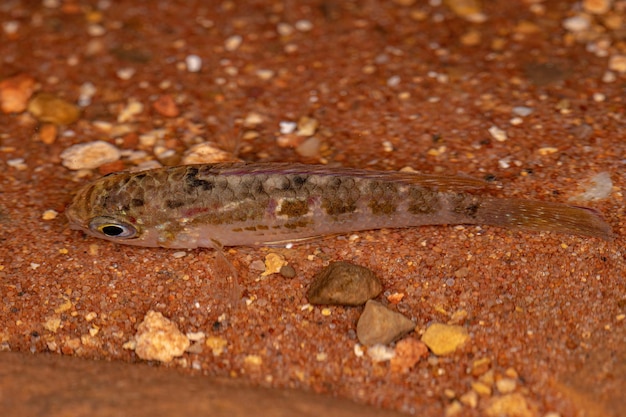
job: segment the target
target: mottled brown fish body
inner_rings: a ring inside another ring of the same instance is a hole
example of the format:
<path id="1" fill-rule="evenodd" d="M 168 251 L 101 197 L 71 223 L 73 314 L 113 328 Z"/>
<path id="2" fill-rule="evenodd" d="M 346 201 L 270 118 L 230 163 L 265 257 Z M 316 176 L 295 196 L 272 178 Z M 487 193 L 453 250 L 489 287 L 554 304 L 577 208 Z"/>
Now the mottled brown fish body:
<path id="1" fill-rule="evenodd" d="M 313 237 L 382 228 L 408 227 L 431 224 L 483 224 L 580 234 L 605 238 L 610 236 L 610 228 L 593 210 L 554 203 L 513 199 L 498 199 L 485 194 L 483 182 L 466 177 L 434 176 L 400 172 L 389 172 L 295 164 L 213 164 L 172 167 L 141 172 L 115 174 L 100 179 L 80 190 L 66 212 L 72 226 L 95 236 L 127 244 L 181 248 L 245 245 L 262 245 L 293 242 Z"/>

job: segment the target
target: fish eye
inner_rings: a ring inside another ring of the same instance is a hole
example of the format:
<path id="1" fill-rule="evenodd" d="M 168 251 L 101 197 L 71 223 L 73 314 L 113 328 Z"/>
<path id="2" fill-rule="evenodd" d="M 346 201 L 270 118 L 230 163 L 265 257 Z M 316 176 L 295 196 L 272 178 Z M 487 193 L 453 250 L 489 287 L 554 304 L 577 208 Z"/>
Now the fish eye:
<path id="1" fill-rule="evenodd" d="M 130 239 L 137 235 L 137 229 L 133 226 L 129 224 L 110 217 L 97 217 L 92 220 L 89 226 L 92 231 L 109 237 Z"/>

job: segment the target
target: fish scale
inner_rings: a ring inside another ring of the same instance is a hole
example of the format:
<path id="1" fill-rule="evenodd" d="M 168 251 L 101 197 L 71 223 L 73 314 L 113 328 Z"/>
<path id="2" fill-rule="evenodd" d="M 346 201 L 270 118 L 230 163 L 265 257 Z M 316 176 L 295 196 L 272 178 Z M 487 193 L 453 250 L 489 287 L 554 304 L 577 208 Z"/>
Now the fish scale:
<path id="1" fill-rule="evenodd" d="M 467 177 L 426 175 L 414 173 L 370 170 L 299 164 L 266 163 L 246 164 L 220 163 L 169 167 L 134 173 L 119 173 L 106 176 L 80 189 L 66 212 L 72 228 L 82 230 L 91 235 L 125 244 L 178 248 L 215 247 L 241 245 L 255 246 L 294 242 L 331 234 L 341 234 L 371 229 L 409 227 L 438 224 L 479 224 L 576 234 L 610 239 L 611 229 L 595 210 L 552 202 L 492 197 L 484 182 Z"/>

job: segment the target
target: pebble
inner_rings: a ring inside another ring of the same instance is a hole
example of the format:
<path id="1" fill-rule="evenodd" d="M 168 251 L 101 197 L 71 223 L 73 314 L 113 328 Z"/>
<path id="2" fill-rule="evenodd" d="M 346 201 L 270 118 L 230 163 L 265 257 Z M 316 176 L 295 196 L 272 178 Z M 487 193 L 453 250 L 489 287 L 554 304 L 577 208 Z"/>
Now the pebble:
<path id="1" fill-rule="evenodd" d="M 210 336 L 206 338 L 205 343 L 206 346 L 211 349 L 213 356 L 220 356 L 224 351 L 228 344 L 227 340 L 219 336 Z"/>
<path id="2" fill-rule="evenodd" d="M 448 355 L 453 353 L 469 339 L 469 335 L 467 331 L 464 327 L 456 325 L 450 325 L 439 323 L 433 323 L 424 333 L 421 339 L 435 355 L 442 356 Z"/>
<path id="3" fill-rule="evenodd" d="M 41 93 L 34 96 L 29 102 L 27 106 L 28 111 L 40 122 L 48 122 L 60 125 L 69 125 L 76 121 L 80 115 L 80 111 L 78 107 L 67 101 L 52 94 L 46 93 Z"/>
<path id="4" fill-rule="evenodd" d="M 370 300 L 366 303 L 365 308 L 358 321 L 357 326 L 357 337 L 360 343 L 367 346 L 379 344 L 386 345 L 398 339 L 411 331 L 415 328 L 415 324 L 408 318 L 397 312 L 390 310 L 379 302 Z"/>
<path id="5" fill-rule="evenodd" d="M 35 85 L 36 83 L 34 78 L 25 74 L 20 74 L 5 79 L 0 82 L 0 110 L 4 113 L 20 113 L 26 110 L 28 101 L 35 90 Z"/>
<path id="6" fill-rule="evenodd" d="M 231 52 L 237 50 L 240 46 L 243 40 L 244 39 L 240 36 L 238 35 L 234 35 L 229 37 L 225 40 L 224 46 L 226 50 Z"/>
<path id="7" fill-rule="evenodd" d="M 179 110 L 173 97 L 169 94 L 165 94 L 160 96 L 152 105 L 155 111 L 159 114 L 166 117 L 176 117 L 180 114 L 180 110 Z"/>
<path id="8" fill-rule="evenodd" d="M 508 138 L 506 131 L 496 126 L 491 126 L 488 130 L 489 134 L 497 141 L 502 142 L 506 141 Z"/>
<path id="9" fill-rule="evenodd" d="M 298 145 L 296 146 L 295 150 L 297 154 L 303 157 L 310 158 L 319 156 L 319 153 L 321 144 L 321 140 L 318 137 L 314 136 L 309 138 L 308 138 Z"/>
<path id="10" fill-rule="evenodd" d="M 52 209 L 48 209 L 50 210 L 47 210 L 43 213 L 42 218 L 44 220 L 51 220 L 55 219 L 58 215 L 58 212 Z"/>
<path id="11" fill-rule="evenodd" d="M 368 356 L 375 362 L 383 362 L 391 360 L 395 357 L 395 351 L 390 347 L 381 344 L 377 344 L 368 348 L 367 351 Z"/>
<path id="12" fill-rule="evenodd" d="M 39 139 L 44 143 L 49 145 L 54 143 L 56 140 L 58 132 L 58 128 L 55 124 L 49 123 L 45 123 L 40 126 L 38 134 L 39 134 Z"/>
<path id="13" fill-rule="evenodd" d="M 306 137 L 313 136 L 316 132 L 319 126 L 319 122 L 317 119 L 306 116 L 302 116 L 298 121 L 297 126 L 296 135 Z"/>
<path id="14" fill-rule="evenodd" d="M 572 32 L 581 32 L 589 29 L 591 23 L 590 18 L 586 15 L 577 15 L 564 19 L 562 24 L 564 28 Z"/>
<path id="15" fill-rule="evenodd" d="M 103 141 L 92 142 L 74 145 L 64 150 L 61 154 L 62 165 L 71 170 L 94 169 L 104 164 L 119 160 L 121 155 L 119 150 L 113 145 Z"/>
<path id="16" fill-rule="evenodd" d="M 397 342 L 395 349 L 395 356 L 391 359 L 390 368 L 392 372 L 405 374 L 409 372 L 413 366 L 419 362 L 423 358 L 428 357 L 428 348 L 424 343 L 414 338 L 407 338 Z"/>
<path id="17" fill-rule="evenodd" d="M 509 394 L 516 390 L 517 384 L 517 383 L 514 379 L 510 378 L 503 378 L 499 380 L 497 380 L 495 384 L 498 391 L 503 394 Z"/>
<path id="18" fill-rule="evenodd" d="M 626 55 L 614 55 L 610 57 L 608 66 L 611 71 L 615 71 L 622 74 L 626 73 Z"/>
<path id="19" fill-rule="evenodd" d="M 341 261 L 331 263 L 315 276 L 307 293 L 307 298 L 310 304 L 357 305 L 361 305 L 380 294 L 383 288 L 382 284 L 372 271 L 364 267 Z"/>
<path id="20" fill-rule="evenodd" d="M 447 0 L 443 2 L 458 16 L 470 22 L 477 23 L 482 23 L 487 19 L 486 15 L 482 11 L 481 4 L 479 0 Z"/>
<path id="21" fill-rule="evenodd" d="M 123 123 L 131 121 L 134 117 L 142 112 L 144 107 L 143 104 L 135 100 L 131 99 L 128 103 L 120 112 L 117 119 L 118 123 Z"/>
<path id="22" fill-rule="evenodd" d="M 241 162 L 241 160 L 231 153 L 216 147 L 212 142 L 205 142 L 193 146 L 187 150 L 183 156 L 181 163 L 184 164 L 212 163 L 221 162 Z"/>
<path id="23" fill-rule="evenodd" d="M 202 67 L 202 60 L 199 56 L 194 54 L 191 54 L 185 57 L 185 64 L 188 72 L 195 73 L 200 71 Z"/>
<path id="24" fill-rule="evenodd" d="M 528 116 L 533 113 L 534 110 L 532 108 L 524 106 L 515 106 L 517 107 L 513 107 L 512 112 L 514 114 L 517 116 L 524 117 Z"/>
<path id="25" fill-rule="evenodd" d="M 612 179 L 608 172 L 601 172 L 591 178 L 586 186 L 586 190 L 583 192 L 570 198 L 569 201 L 580 201 L 578 202 L 597 201 L 607 198 L 611 194 L 613 187 Z"/>
<path id="26" fill-rule="evenodd" d="M 267 276 L 272 274 L 279 273 L 283 267 L 287 265 L 287 262 L 283 255 L 276 253 L 268 253 L 265 258 L 265 271 L 260 276 Z"/>
<path id="27" fill-rule="evenodd" d="M 515 393 L 492 398 L 485 410 L 485 415 L 489 417 L 511 416 L 518 417 L 532 417 L 536 415 L 536 410 L 531 409 L 525 398 L 520 393 Z"/>
<path id="28" fill-rule="evenodd" d="M 590 13 L 595 14 L 605 14 L 610 10 L 611 6 L 611 0 L 583 0 L 582 4 L 584 10 Z"/>
<path id="29" fill-rule="evenodd" d="M 179 330 L 175 324 L 158 312 L 150 310 L 139 325 L 135 338 L 136 345 L 135 352 L 140 359 L 149 360 L 156 360 L 162 362 L 170 362 L 173 358 L 181 356 L 190 345 L 189 339 Z"/>

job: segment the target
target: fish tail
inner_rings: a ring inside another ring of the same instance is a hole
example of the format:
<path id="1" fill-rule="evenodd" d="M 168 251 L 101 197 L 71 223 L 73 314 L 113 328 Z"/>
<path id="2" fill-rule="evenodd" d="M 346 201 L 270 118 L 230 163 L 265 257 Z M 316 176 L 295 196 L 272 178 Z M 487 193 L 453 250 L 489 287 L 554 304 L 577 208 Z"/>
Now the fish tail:
<path id="1" fill-rule="evenodd" d="M 598 211 L 590 208 L 543 201 L 515 199 L 503 199 L 492 198 L 482 201 L 476 211 L 476 218 L 480 223 L 497 226 L 518 228 L 540 231 L 548 231 L 569 234 L 591 236 L 609 240 L 613 237 L 611 228 Z"/>

